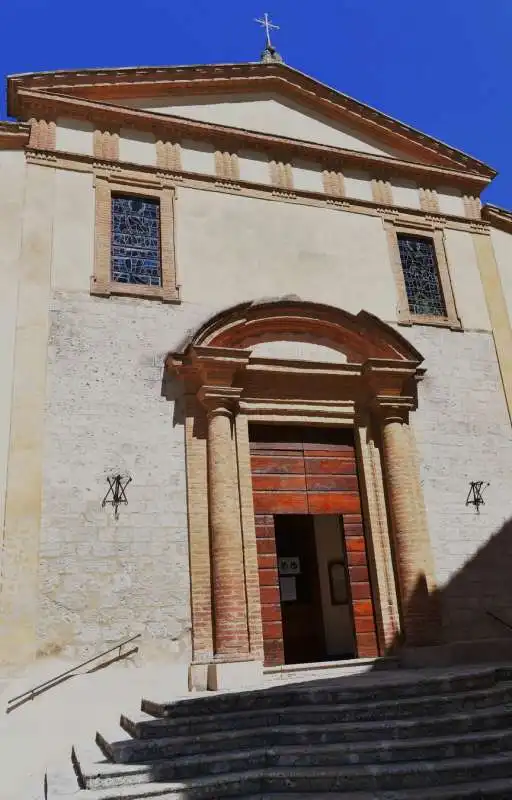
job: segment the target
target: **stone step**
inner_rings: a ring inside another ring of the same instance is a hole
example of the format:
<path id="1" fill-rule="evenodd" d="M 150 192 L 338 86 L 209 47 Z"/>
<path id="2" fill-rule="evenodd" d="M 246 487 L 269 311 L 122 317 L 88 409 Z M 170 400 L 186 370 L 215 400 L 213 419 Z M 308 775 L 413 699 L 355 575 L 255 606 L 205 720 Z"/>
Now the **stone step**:
<path id="1" fill-rule="evenodd" d="M 317 799 L 323 793 L 336 793 L 347 800 L 347 792 L 368 793 L 381 800 L 394 797 L 412 798 L 414 789 L 425 790 L 423 796 L 426 800 L 444 795 L 435 792 L 441 786 L 446 795 L 446 786 L 479 782 L 481 797 L 494 796 L 481 793 L 486 781 L 507 779 L 508 792 L 512 789 L 512 753 L 473 759 L 454 759 L 417 762 L 413 764 L 367 765 L 354 767 L 336 768 L 301 767 L 257 770 L 240 774 L 223 775 L 177 782 L 162 782 L 157 779 L 145 784 L 126 786 L 112 786 L 94 790 L 83 795 L 84 800 L 121 800 L 126 797 L 135 798 L 162 796 L 177 798 L 181 800 L 220 800 L 224 798 L 241 798 L 276 793 L 308 793 Z M 464 797 L 458 788 L 459 794 L 452 794 L 453 798 Z M 510 794 L 502 797 L 510 800 Z"/>
<path id="2" fill-rule="evenodd" d="M 264 683 L 270 686 L 283 683 L 319 680 L 324 680 L 328 678 L 337 678 L 378 672 L 386 670 L 399 670 L 399 659 L 392 657 L 377 657 L 375 658 L 357 658 L 346 660 L 321 662 L 302 664 L 267 667 L 264 670 Z"/>
<path id="3" fill-rule="evenodd" d="M 298 793 L 294 792 L 264 793 L 232 796 L 234 800 L 512 800 L 512 779 L 499 779 L 483 783 L 475 782 L 453 785 L 449 787 L 430 787 L 426 790 L 404 790 L 380 792 L 360 792 Z M 169 797 L 175 800 L 193 800 L 186 789 L 176 790 L 175 786 L 158 783 L 153 783 L 140 787 L 128 786 L 112 789 L 88 791 L 83 796 L 83 800 L 143 800 L 147 798 Z M 63 796 L 59 796 L 59 800 L 76 800 L 76 793 Z M 219 800 L 217 796 L 210 795 L 210 800 Z"/>
<path id="4" fill-rule="evenodd" d="M 322 680 L 317 684 L 306 683 L 292 684 L 242 692 L 210 693 L 200 697 L 165 703 L 154 702 L 144 698 L 140 706 L 143 711 L 156 717 L 188 717 L 242 711 L 251 711 L 255 708 L 273 708 L 291 705 L 315 705 L 327 703 L 359 704 L 370 701 L 374 702 L 398 699 L 402 700 L 422 696 L 434 697 L 451 693 L 469 692 L 494 686 L 498 682 L 512 681 L 512 668 L 489 668 L 420 679 L 412 674 L 403 675 L 383 674 L 377 683 L 376 676 L 365 675 L 349 679 Z"/>
<path id="5" fill-rule="evenodd" d="M 336 703 L 337 696 L 329 702 L 302 705 L 299 701 L 278 706 L 262 708 L 256 705 L 250 710 L 224 711 L 212 712 L 186 717 L 182 715 L 175 717 L 167 716 L 139 723 L 137 738 L 190 735 L 237 728 L 239 730 L 265 726 L 274 727 L 284 724 L 326 724 L 338 722 L 357 722 L 405 718 L 436 714 L 447 714 L 503 705 L 512 702 L 512 683 L 504 683 L 489 688 L 439 695 L 422 695 L 386 700 L 374 700 L 370 698 L 361 703 Z M 148 707 L 143 707 L 144 712 L 148 713 Z"/>
<path id="6" fill-rule="evenodd" d="M 512 794 L 512 779 L 488 781 L 484 786 L 478 782 L 453 785 L 449 787 L 433 787 L 426 790 L 411 790 L 384 792 L 358 792 L 340 793 L 336 792 L 322 793 L 294 793 L 284 792 L 277 794 L 269 794 L 245 795 L 238 800 L 485 800 L 511 800 Z"/>
<path id="7" fill-rule="evenodd" d="M 305 767 L 309 766 L 321 768 L 333 766 L 344 767 L 356 765 L 376 765 L 439 759 L 479 757 L 510 751 L 512 757 L 512 729 L 502 731 L 492 731 L 485 733 L 418 739 L 412 742 L 388 740 L 368 743 L 353 743 L 312 745 L 263 747 L 252 749 L 234 749 L 227 752 L 182 757 L 153 752 L 147 754 L 139 765 L 130 764 L 126 770 L 119 764 L 81 763 L 80 770 L 84 785 L 88 788 L 100 788 L 107 783 L 131 784 L 148 782 L 157 779 L 163 781 L 187 780 L 201 776 L 218 775 L 235 772 L 240 773 L 266 768 Z"/>
<path id="8" fill-rule="evenodd" d="M 129 735 L 123 740 L 108 738 L 98 734 L 97 743 L 107 756 L 118 763 L 128 763 L 149 758 L 152 752 L 158 752 L 158 757 L 216 753 L 221 753 L 235 748 L 248 749 L 264 746 L 271 747 L 278 745 L 295 746 L 306 746 L 320 744 L 344 744 L 354 742 L 370 742 L 386 739 L 412 741 L 418 738 L 453 735 L 457 736 L 472 733 L 500 730 L 512 726 L 512 705 L 503 707 L 484 709 L 471 714 L 465 713 L 409 719 L 355 723 L 337 723 L 314 725 L 283 725 L 273 728 L 267 726 L 257 727 L 248 730 L 236 729 L 198 735 L 178 736 L 155 739 L 140 738 L 135 740 L 131 738 L 139 723 L 122 718 L 124 728 Z"/>

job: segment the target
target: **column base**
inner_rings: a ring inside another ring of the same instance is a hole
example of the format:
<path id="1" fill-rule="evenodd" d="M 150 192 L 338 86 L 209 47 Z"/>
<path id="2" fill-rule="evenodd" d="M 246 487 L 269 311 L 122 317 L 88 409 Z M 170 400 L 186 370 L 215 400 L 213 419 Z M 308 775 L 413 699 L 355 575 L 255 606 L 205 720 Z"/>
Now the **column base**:
<path id="1" fill-rule="evenodd" d="M 263 682 L 263 661 L 249 661 L 221 662 L 208 664 L 207 676 L 207 689 L 215 691 L 233 690 L 260 686 Z"/>
<path id="2" fill-rule="evenodd" d="M 192 692 L 196 691 L 203 692 L 207 690 L 208 674 L 208 663 L 191 663 L 189 667 L 189 672 L 188 681 L 189 691 Z"/>

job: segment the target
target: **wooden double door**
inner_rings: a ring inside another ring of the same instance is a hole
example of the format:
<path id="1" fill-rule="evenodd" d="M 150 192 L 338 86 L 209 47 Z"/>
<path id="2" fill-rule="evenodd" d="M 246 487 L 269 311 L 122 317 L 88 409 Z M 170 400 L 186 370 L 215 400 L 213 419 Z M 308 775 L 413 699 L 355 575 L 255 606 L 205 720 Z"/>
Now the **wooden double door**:
<path id="1" fill-rule="evenodd" d="M 352 430 L 255 425 L 250 428 L 251 461 L 265 658 L 266 665 L 322 661 L 329 656 L 326 638 L 336 638 L 336 619 L 343 620 L 341 609 L 334 610 L 332 606 L 345 603 L 351 630 L 351 646 L 338 656 L 377 656 L 378 652 L 366 542 L 363 523 L 353 435 Z M 323 558 L 318 521 L 321 516 L 339 521 L 339 548 L 334 562 L 318 563 Z M 340 586 L 345 580 L 346 598 L 337 596 L 333 576 Z"/>

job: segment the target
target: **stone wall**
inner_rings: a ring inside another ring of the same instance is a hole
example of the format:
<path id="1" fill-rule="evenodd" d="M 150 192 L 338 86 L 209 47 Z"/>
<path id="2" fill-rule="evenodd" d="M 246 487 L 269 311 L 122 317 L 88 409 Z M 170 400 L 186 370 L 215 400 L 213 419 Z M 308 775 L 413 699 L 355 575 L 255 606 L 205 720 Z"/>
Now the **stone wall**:
<path id="1" fill-rule="evenodd" d="M 186 305 L 175 307 L 137 300 L 95 300 L 84 294 L 54 293 L 51 310 L 44 458 L 43 510 L 40 555 L 40 581 L 41 603 L 38 633 L 39 651 L 85 655 L 142 631 L 145 635 L 144 653 L 157 655 L 157 651 L 187 661 L 190 648 L 190 618 L 184 429 L 179 402 L 174 401 L 173 389 L 162 384 L 164 359 L 169 349 L 175 348 L 186 330 L 204 316 L 204 310 Z M 128 472 L 133 478 L 126 492 L 129 505 L 120 507 L 117 521 L 110 506 L 102 509 L 101 502 L 108 489 L 107 476 L 119 472 Z"/>
<path id="2" fill-rule="evenodd" d="M 445 635 L 448 640 L 455 640 L 506 635 L 506 630 L 487 615 L 486 611 L 492 611 L 512 623 L 512 584 L 510 577 L 512 558 L 512 498 L 510 492 L 510 475 L 512 471 L 512 435 L 492 335 L 484 332 L 459 333 L 424 327 L 407 330 L 406 336 L 424 356 L 427 373 L 419 388 L 419 408 L 412 416 L 420 459 L 422 482 L 428 516 L 429 529 L 444 612 Z M 474 506 L 465 506 L 470 480 L 490 482 L 484 493 L 485 504 L 477 514 Z"/>

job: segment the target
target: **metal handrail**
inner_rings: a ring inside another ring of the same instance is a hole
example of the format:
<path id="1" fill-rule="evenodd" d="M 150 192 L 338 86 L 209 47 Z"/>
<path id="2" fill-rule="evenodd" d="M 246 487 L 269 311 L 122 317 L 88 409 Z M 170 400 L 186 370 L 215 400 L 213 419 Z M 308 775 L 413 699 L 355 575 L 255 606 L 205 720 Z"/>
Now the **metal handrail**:
<path id="1" fill-rule="evenodd" d="M 71 668 L 59 674 L 12 698 L 7 701 L 7 705 L 11 704 L 23 698 L 33 697 L 43 689 L 51 686 L 60 680 L 75 672 L 79 669 L 106 655 L 119 649 L 119 656 L 121 656 L 121 650 L 123 646 L 132 642 L 141 637 L 140 633 L 133 636 L 117 645 L 110 648 Z"/>
<path id="2" fill-rule="evenodd" d="M 512 630 L 512 624 L 509 623 L 504 620 L 492 612 L 488 610 L 487 609 L 485 613 L 501 624 L 507 628 L 507 629 Z"/>

